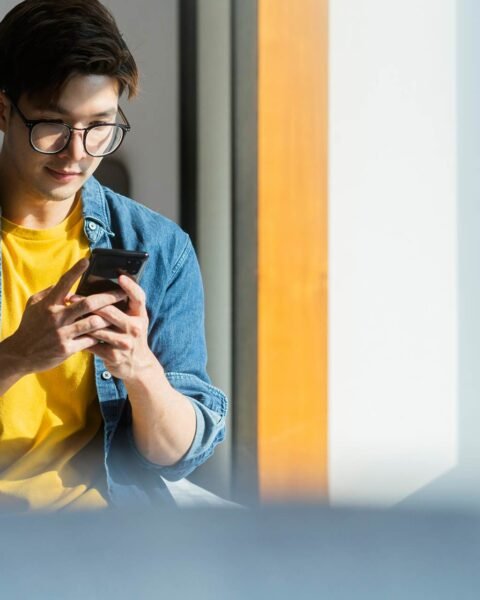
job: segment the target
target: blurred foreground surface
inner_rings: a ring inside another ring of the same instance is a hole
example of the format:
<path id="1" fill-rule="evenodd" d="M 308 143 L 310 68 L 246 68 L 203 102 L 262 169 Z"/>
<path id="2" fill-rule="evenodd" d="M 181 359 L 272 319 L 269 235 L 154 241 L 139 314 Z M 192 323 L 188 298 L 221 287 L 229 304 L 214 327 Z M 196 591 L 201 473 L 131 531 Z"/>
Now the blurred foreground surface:
<path id="1" fill-rule="evenodd" d="M 458 514 L 446 512 L 381 511 L 292 506 L 248 509 L 199 509 L 132 512 L 106 511 L 101 513 L 1 518 L 0 561 L 0 594 L 2 598 L 121 599 L 141 598 L 196 599 L 286 599 L 315 598 L 336 599 L 452 599 L 478 598 L 480 593 L 480 513 Z"/>

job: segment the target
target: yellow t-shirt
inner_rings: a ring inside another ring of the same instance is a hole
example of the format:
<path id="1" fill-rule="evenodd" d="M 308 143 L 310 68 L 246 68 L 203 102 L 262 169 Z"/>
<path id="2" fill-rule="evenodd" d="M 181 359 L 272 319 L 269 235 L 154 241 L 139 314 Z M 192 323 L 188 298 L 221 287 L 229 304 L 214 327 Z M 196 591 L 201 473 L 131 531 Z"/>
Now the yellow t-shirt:
<path id="1" fill-rule="evenodd" d="M 74 355 L 54 369 L 25 376 L 0 397 L 0 512 L 7 510 L 19 511 L 98 508 L 107 506 L 102 444 L 102 420 L 95 389 L 93 357 L 90 353 L 82 352 Z M 56 283 L 62 274 L 81 258 L 89 255 L 88 242 L 84 234 L 81 201 L 78 200 L 74 209 L 62 223 L 52 228 L 41 230 L 34 230 L 19 226 L 2 218 L 2 308 L 1 339 L 11 336 L 18 327 L 28 299 L 32 295 Z"/>

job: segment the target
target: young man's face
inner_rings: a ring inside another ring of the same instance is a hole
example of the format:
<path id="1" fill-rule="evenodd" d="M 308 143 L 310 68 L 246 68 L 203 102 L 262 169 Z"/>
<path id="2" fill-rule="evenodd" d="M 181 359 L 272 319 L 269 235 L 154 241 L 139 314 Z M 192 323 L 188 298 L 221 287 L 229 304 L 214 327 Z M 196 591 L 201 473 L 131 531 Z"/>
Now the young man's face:
<path id="1" fill-rule="evenodd" d="M 83 132 L 77 131 L 72 134 L 69 145 L 58 154 L 47 155 L 36 152 L 29 143 L 29 129 L 7 99 L 4 104 L 3 119 L 0 115 L 0 128 L 5 132 L 4 141 L 0 156 L 0 168 L 16 191 L 36 200 L 60 201 L 73 199 L 77 192 L 96 169 L 102 159 L 92 157 L 86 153 L 83 143 Z M 74 127 L 85 127 L 98 122 L 114 122 L 117 113 L 119 92 L 117 80 L 106 76 L 90 75 L 77 75 L 70 80 L 64 88 L 55 106 L 46 106 L 24 94 L 16 104 L 28 120 L 51 119 L 59 119 Z"/>

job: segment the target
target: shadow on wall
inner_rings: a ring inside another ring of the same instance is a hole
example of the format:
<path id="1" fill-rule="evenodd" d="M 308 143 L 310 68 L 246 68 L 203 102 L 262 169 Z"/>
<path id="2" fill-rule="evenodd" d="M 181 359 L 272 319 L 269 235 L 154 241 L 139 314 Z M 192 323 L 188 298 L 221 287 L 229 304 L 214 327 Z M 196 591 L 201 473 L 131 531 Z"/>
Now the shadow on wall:
<path id="1" fill-rule="evenodd" d="M 105 157 L 95 172 L 95 176 L 101 184 L 110 188 L 116 192 L 129 197 L 131 196 L 131 192 L 130 177 L 127 169 L 123 162 L 117 158 L 109 157 Z"/>

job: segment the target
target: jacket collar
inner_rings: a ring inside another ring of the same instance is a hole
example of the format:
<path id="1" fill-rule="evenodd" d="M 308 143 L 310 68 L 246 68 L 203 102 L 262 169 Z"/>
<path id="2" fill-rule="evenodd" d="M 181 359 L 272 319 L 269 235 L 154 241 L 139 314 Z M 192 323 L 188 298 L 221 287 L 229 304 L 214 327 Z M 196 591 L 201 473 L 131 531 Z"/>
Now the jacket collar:
<path id="1" fill-rule="evenodd" d="M 104 189 L 94 177 L 90 177 L 85 183 L 82 189 L 82 210 L 85 223 L 93 222 L 99 225 L 105 230 L 108 235 L 114 235 L 111 229 L 111 222 Z"/>
<path id="2" fill-rule="evenodd" d="M 106 233 L 107 236 L 114 237 L 115 235 L 111 230 L 111 221 L 104 189 L 95 178 L 90 177 L 85 183 L 82 189 L 82 210 L 84 222 L 84 230 L 85 234 L 91 243 L 95 245 L 101 243 L 102 234 Z"/>

